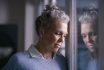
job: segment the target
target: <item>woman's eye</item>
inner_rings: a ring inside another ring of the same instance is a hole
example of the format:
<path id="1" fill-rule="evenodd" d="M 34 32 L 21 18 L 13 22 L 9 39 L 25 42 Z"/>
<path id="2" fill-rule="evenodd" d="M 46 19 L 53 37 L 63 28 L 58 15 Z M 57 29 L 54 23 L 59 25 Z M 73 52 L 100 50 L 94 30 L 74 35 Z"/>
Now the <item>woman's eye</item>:
<path id="1" fill-rule="evenodd" d="M 92 32 L 90 33 L 89 34 L 90 37 L 96 36 L 96 33 Z"/>
<path id="2" fill-rule="evenodd" d="M 90 36 L 94 36 L 96 34 L 92 33 L 89 33 Z"/>
<path id="3" fill-rule="evenodd" d="M 86 36 L 87 35 L 82 35 L 82 38 L 85 38 Z"/>
<path id="4" fill-rule="evenodd" d="M 59 32 L 54 33 L 57 35 L 61 35 L 61 33 Z"/>
<path id="5" fill-rule="evenodd" d="M 56 32 L 55 34 L 59 36 L 61 36 L 66 37 L 67 35 L 68 34 L 64 34 L 60 32 Z"/>

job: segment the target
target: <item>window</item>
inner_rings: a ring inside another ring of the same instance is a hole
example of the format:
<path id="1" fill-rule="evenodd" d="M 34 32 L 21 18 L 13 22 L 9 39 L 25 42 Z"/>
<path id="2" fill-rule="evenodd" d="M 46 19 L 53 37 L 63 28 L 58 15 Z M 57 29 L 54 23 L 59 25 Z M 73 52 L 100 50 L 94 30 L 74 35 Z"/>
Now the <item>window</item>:
<path id="1" fill-rule="evenodd" d="M 98 29 L 97 24 L 98 26 L 98 20 L 97 22 L 98 18 L 98 1 L 96 0 L 77 0 L 77 5 L 76 3 L 77 7 L 76 5 L 77 10 L 77 14 L 76 18 L 77 16 L 78 31 L 78 56 L 77 61 L 78 59 L 77 64 L 78 65 L 77 68 L 78 66 L 77 70 L 91 70 L 89 69 L 96 70 L 98 68 L 97 61 L 98 63 L 97 52 L 96 53 L 97 48 L 96 50 L 94 49 L 96 45 L 98 48 L 97 44 L 99 43 L 95 43 L 95 40 L 97 41 L 98 40 L 93 38 L 96 38 L 94 37 L 98 38 Z M 94 31 L 91 31 L 92 30 Z"/>
<path id="2" fill-rule="evenodd" d="M 103 28 L 104 24 L 103 25 L 104 19 L 103 21 L 104 15 L 103 16 L 104 12 L 103 5 L 104 2 L 101 0 L 97 1 L 99 0 L 66 0 L 66 7 L 65 7 L 67 11 L 66 11 L 69 15 L 71 19 L 70 27 L 70 31 L 69 34 L 70 32 L 69 41 L 69 45 L 68 49 L 70 50 L 66 50 L 68 54 L 67 57 L 68 55 L 70 70 L 81 70 L 79 69 L 78 69 L 80 65 L 80 61 L 81 61 L 83 60 L 78 58 L 80 58 L 79 55 L 84 55 L 80 53 L 82 53 L 82 52 L 87 50 L 87 48 L 81 46 L 85 46 L 85 45 L 80 34 L 81 33 L 80 28 L 81 28 L 79 24 L 78 19 L 82 12 L 82 11 L 86 11 L 89 6 L 91 8 L 89 9 L 94 8 L 96 9 L 94 10 L 98 10 L 98 22 L 97 27 L 98 39 L 98 43 L 97 41 L 98 45 L 99 50 L 98 48 L 99 55 L 98 53 L 98 57 L 99 56 L 97 63 L 98 62 L 97 64 L 98 70 L 103 70 L 104 68 L 104 62 L 103 64 L 104 60 L 104 57 L 102 53 L 104 53 L 103 51 L 104 47 L 103 49 L 104 42 L 103 44 L 104 36 Z"/>

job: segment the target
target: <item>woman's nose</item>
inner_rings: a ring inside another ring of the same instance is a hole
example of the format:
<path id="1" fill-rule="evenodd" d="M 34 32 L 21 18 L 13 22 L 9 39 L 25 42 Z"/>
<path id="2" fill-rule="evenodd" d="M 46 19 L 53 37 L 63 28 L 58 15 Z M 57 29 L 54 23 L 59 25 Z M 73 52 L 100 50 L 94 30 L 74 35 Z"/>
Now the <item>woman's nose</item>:
<path id="1" fill-rule="evenodd" d="M 86 39 L 87 42 L 90 42 L 91 41 L 91 37 L 89 36 L 87 36 Z"/>
<path id="2" fill-rule="evenodd" d="M 61 36 L 59 39 L 60 42 L 64 42 L 65 38 L 64 36 Z"/>

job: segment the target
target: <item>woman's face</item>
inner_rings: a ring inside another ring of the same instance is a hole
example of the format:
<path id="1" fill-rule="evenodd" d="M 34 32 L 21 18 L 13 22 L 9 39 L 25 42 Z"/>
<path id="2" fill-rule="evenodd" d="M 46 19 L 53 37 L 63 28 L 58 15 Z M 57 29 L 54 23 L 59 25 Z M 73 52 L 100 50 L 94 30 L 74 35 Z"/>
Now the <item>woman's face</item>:
<path id="1" fill-rule="evenodd" d="M 81 24 L 81 34 L 84 42 L 87 48 L 92 52 L 96 50 L 97 42 L 97 35 L 95 30 L 93 26 L 93 24 L 87 23 L 88 24 L 85 23 L 83 24 Z"/>
<path id="2" fill-rule="evenodd" d="M 66 35 L 68 34 L 67 29 L 67 23 L 55 22 L 53 22 L 55 23 L 51 25 L 49 29 L 50 30 L 48 30 L 45 32 L 43 38 L 44 36 L 44 41 L 47 46 L 46 49 L 50 52 L 57 52 L 60 47 L 61 47 L 65 40 Z"/>

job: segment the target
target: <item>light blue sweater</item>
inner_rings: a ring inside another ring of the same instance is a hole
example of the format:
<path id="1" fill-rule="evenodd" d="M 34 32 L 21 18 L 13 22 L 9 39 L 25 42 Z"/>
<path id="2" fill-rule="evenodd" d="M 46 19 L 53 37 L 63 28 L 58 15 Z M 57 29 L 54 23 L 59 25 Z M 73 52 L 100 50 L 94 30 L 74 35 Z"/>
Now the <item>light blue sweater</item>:
<path id="1" fill-rule="evenodd" d="M 79 60 L 78 64 L 79 62 L 78 66 L 79 64 L 79 69 L 77 70 L 98 70 L 97 67 L 98 69 L 97 65 L 98 67 L 97 63 L 98 65 L 97 60 L 97 58 L 91 56 L 90 52 L 88 51 L 82 51 L 84 52 L 80 52 L 79 56 Z"/>
<path id="2" fill-rule="evenodd" d="M 11 57 L 11 58 L 7 64 L 6 64 L 2 70 L 68 70 L 67 67 L 66 61 L 64 57 L 59 55 L 56 55 L 54 59 L 47 60 L 46 58 L 46 60 L 41 58 L 39 58 L 31 57 L 30 53 L 27 51 L 23 52 L 18 53 Z"/>

